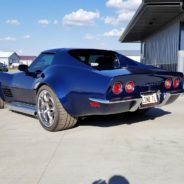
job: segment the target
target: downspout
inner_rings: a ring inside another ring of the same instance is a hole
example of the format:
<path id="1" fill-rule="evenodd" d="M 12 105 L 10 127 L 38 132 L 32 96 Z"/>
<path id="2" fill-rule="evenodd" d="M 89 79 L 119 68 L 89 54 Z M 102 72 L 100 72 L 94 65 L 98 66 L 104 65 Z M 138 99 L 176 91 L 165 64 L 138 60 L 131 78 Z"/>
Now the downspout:
<path id="1" fill-rule="evenodd" d="M 184 73 L 184 50 L 182 50 L 181 45 L 180 41 L 181 43 L 181 30 L 182 32 L 181 28 L 182 30 L 181 26 L 181 22 L 178 24 L 180 24 L 179 33 L 180 31 L 179 36 L 179 45 L 178 56 L 177 71 L 180 72 Z M 182 0 L 181 5 L 181 9 L 184 13 L 184 0 Z"/>
<path id="2" fill-rule="evenodd" d="M 184 10 L 184 0 L 182 0 L 181 5 L 183 12 Z"/>

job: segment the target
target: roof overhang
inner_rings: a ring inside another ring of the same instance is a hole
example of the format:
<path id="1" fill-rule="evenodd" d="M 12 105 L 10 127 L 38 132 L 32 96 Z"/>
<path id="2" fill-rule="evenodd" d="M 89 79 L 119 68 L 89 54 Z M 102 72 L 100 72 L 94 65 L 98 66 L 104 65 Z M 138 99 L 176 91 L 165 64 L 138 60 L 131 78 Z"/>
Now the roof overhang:
<path id="1" fill-rule="evenodd" d="M 154 33 L 155 32 L 179 15 L 184 12 L 183 9 L 183 1 L 181 0 L 144 0 L 137 11 L 127 27 L 123 33 L 119 40 L 121 42 L 138 42 L 143 40 Z"/>

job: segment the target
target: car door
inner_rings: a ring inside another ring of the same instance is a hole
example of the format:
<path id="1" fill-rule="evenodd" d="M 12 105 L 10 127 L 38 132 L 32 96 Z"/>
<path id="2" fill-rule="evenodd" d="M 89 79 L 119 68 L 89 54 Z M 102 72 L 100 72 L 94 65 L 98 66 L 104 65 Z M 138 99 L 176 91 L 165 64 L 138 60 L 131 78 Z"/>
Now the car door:
<path id="1" fill-rule="evenodd" d="M 35 104 L 36 98 L 36 91 L 34 90 L 34 86 L 39 82 L 42 76 L 41 74 L 43 73 L 44 69 L 45 69 L 51 65 L 55 55 L 54 53 L 42 53 L 30 66 L 28 69 L 28 72 L 20 72 L 15 75 L 13 79 L 13 87 L 12 92 L 13 90 L 14 101 L 22 102 L 31 104 Z"/>

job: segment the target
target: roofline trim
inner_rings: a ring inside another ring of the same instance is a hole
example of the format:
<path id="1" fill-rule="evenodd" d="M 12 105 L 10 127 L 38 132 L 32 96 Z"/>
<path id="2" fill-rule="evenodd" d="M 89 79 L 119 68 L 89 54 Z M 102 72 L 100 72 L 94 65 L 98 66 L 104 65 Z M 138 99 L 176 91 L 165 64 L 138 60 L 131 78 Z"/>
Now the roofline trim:
<path id="1" fill-rule="evenodd" d="M 184 2 L 181 2 L 181 1 L 177 3 L 175 2 L 172 3 L 172 2 L 165 3 L 161 2 L 163 3 L 155 2 L 157 3 L 150 2 L 146 3 L 142 2 L 141 4 L 132 18 L 129 23 L 127 27 L 123 33 L 122 34 L 120 38 L 119 37 L 119 42 L 121 42 L 122 43 L 124 38 L 125 38 L 128 33 L 136 23 L 139 19 L 139 18 L 144 12 L 149 5 L 149 7 L 152 6 L 174 6 L 172 5 L 176 6 L 180 6 L 182 8 L 180 9 L 184 11 Z M 141 42 L 139 41 L 133 41 L 136 42 Z"/>
<path id="2" fill-rule="evenodd" d="M 135 24 L 134 18 L 135 20 L 139 15 L 141 13 L 141 9 L 145 7 L 143 6 L 146 4 L 142 3 L 141 4 L 136 12 L 130 21 L 127 27 L 119 39 L 120 43 L 121 42 L 123 41 L 123 37 L 125 37 L 129 31 L 131 26 L 132 28 Z M 134 25 L 133 23 L 134 21 Z"/>

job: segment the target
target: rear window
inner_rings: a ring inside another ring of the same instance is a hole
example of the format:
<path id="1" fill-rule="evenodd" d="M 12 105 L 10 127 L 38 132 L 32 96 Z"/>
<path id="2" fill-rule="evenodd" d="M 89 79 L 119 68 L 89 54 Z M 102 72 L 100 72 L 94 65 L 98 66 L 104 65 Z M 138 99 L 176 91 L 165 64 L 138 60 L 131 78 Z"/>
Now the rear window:
<path id="1" fill-rule="evenodd" d="M 76 59 L 81 62 L 94 68 L 98 70 L 111 70 L 120 68 L 120 64 L 115 52 L 110 51 L 96 50 L 86 50 L 82 49 L 84 50 L 75 50 L 69 51 L 69 54 Z"/>

